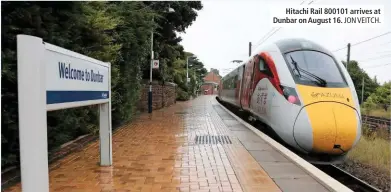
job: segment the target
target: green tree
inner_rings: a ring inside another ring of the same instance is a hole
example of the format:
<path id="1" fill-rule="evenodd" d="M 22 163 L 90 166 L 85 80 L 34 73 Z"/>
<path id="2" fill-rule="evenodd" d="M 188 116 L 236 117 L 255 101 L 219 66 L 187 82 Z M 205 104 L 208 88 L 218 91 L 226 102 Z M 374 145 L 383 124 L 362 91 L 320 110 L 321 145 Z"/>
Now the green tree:
<path id="1" fill-rule="evenodd" d="M 357 61 L 352 60 L 351 62 L 350 60 L 348 67 L 348 71 L 351 77 L 355 87 L 359 101 L 361 102 L 361 98 L 362 86 L 364 86 L 364 96 L 363 101 L 364 101 L 368 98 L 370 94 L 374 92 L 377 87 L 379 87 L 379 85 L 376 79 L 371 79 L 367 73 L 361 68 L 360 68 L 358 63 L 357 62 Z M 347 63 L 343 61 L 344 66 Z M 364 78 L 364 84 L 362 83 Z"/>
<path id="2" fill-rule="evenodd" d="M 110 62 L 113 61 L 120 46 L 112 37 L 113 28 L 117 25 L 118 18 L 113 17 L 108 15 L 105 2 L 2 2 L 2 102 L 3 106 L 2 117 L 2 161 L 2 167 L 18 162 L 19 149 L 18 128 L 18 117 L 16 59 L 16 34 L 23 34 L 41 37 L 45 41 L 98 59 Z M 86 133 L 90 132 L 97 125 L 97 114 L 93 107 L 84 107 L 82 108 L 70 109 L 51 112 L 48 113 L 48 141 L 49 149 L 53 148 L 69 140 Z"/>
<path id="3" fill-rule="evenodd" d="M 385 83 L 381 86 L 377 87 L 375 91 L 370 95 L 364 105 L 370 109 L 372 109 L 375 107 L 380 105 L 386 112 L 391 103 L 391 81 L 390 81 Z"/>
<path id="4" fill-rule="evenodd" d="M 188 52 L 185 52 L 185 56 L 189 56 L 189 69 L 190 87 L 189 92 L 194 95 L 195 95 L 196 91 L 202 83 L 203 82 L 203 78 L 206 74 L 207 73 L 207 69 L 204 68 L 204 64 L 192 53 Z"/>
<path id="5" fill-rule="evenodd" d="M 176 36 L 176 32 L 183 32 L 195 19 L 197 15 L 196 10 L 200 10 L 202 6 L 200 2 L 148 2 L 125 1 L 121 2 L 2 2 L 2 89 L 2 167 L 18 164 L 19 147 L 18 128 L 18 120 L 16 52 L 16 34 L 23 34 L 41 37 L 44 41 L 97 59 L 111 63 L 112 115 L 113 127 L 123 122 L 131 120 L 134 115 L 139 98 L 143 71 L 149 71 L 150 59 L 150 33 L 154 28 L 155 34 L 155 45 L 154 49 L 158 58 L 163 62 L 163 70 L 155 75 L 160 79 L 166 79 L 178 82 L 183 88 L 185 75 L 184 54 L 183 47 L 179 44 L 181 39 Z M 48 112 L 48 140 L 49 150 L 56 147 L 83 134 L 97 132 L 97 110 L 95 106 Z M 163 11 L 169 5 L 175 9 L 176 13 L 167 13 Z M 187 94 L 187 89 L 183 89 L 185 94 Z M 154 15 L 155 22 L 151 22 Z"/>
<path id="6" fill-rule="evenodd" d="M 142 66 L 149 64 L 149 40 L 150 36 L 148 35 L 152 28 L 153 24 L 150 18 L 154 14 L 151 10 L 145 9 L 142 2 L 126 1 L 120 2 L 110 2 L 110 7 L 111 13 L 122 19 L 115 29 L 115 41 L 120 42 L 122 46 L 118 53 L 118 57 L 114 64 L 118 68 L 119 72 L 118 84 L 113 88 L 117 90 L 116 95 L 113 94 L 112 102 L 113 108 L 113 120 L 115 123 L 119 123 L 130 120 L 135 112 L 140 95 L 141 81 L 142 74 L 141 72 Z"/>
<path id="7" fill-rule="evenodd" d="M 156 13 L 154 18 L 154 22 L 156 22 L 156 27 L 154 31 L 154 50 L 156 54 L 155 58 L 161 60 L 161 67 L 163 70 L 154 72 L 153 76 L 157 79 L 161 80 L 163 76 L 167 79 L 170 79 L 170 77 L 173 72 L 172 66 L 176 59 L 180 58 L 181 59 L 186 60 L 183 47 L 179 44 L 182 39 L 176 35 L 179 33 L 185 32 L 185 31 L 195 20 L 197 16 L 197 10 L 201 10 L 202 6 L 201 2 L 197 1 L 180 2 L 166 1 L 167 2 L 161 1 L 163 2 L 144 2 L 144 4 L 150 8 Z M 145 78 L 149 78 L 149 65 L 143 67 L 144 74 L 143 77 Z M 176 11 L 172 13 L 167 12 L 169 7 L 174 9 Z M 159 74 L 163 72 L 165 74 Z"/>

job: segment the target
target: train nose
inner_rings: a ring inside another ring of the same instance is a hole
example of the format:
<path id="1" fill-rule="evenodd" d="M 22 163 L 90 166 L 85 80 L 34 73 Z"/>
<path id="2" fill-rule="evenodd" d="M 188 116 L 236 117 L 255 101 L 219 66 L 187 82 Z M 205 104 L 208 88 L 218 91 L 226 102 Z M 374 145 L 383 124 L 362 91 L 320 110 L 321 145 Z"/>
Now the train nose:
<path id="1" fill-rule="evenodd" d="M 307 152 L 341 154 L 351 149 L 357 142 L 361 134 L 361 126 L 359 117 L 355 109 L 343 104 L 335 102 L 321 102 L 308 105 L 302 109 L 297 118 L 294 127 L 294 137 L 297 144 Z"/>

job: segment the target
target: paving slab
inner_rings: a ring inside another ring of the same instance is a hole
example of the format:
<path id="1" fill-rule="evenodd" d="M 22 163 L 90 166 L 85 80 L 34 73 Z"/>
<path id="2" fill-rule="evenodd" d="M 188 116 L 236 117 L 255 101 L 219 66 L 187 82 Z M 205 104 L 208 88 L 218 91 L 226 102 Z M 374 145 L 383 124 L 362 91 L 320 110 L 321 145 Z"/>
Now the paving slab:
<path id="1" fill-rule="evenodd" d="M 284 191 L 279 185 L 266 171 L 248 148 L 253 149 L 258 146 L 255 152 L 262 152 L 262 147 L 267 151 L 264 141 L 239 124 L 234 122 L 235 118 L 221 109 L 216 108 L 215 97 L 207 96 L 202 96 L 186 102 L 179 102 L 172 106 L 141 115 L 132 122 L 116 130 L 113 134 L 113 165 L 109 167 L 99 167 L 99 140 L 88 145 L 81 151 L 75 152 L 49 166 L 50 191 L 84 191 L 171 191 L 252 191 L 256 192 L 265 191 L 269 192 Z M 20 183 L 4 191 L 21 191 Z M 290 184 L 282 181 L 282 186 Z"/>
<path id="2" fill-rule="evenodd" d="M 253 151 L 263 151 L 267 150 L 268 151 L 273 150 L 273 148 L 271 146 L 264 142 L 242 142 L 242 145 L 251 153 Z"/>
<path id="3" fill-rule="evenodd" d="M 263 169 L 267 172 L 270 177 L 274 179 L 294 179 L 304 177 L 308 177 L 308 174 L 291 162 L 263 162 L 262 165 Z"/>
<path id="4" fill-rule="evenodd" d="M 241 141 L 249 142 L 260 143 L 264 143 L 264 141 L 259 137 L 254 134 L 253 133 L 252 131 L 248 130 L 244 130 L 240 131 L 231 131 L 234 136 L 235 134 L 235 138 L 236 137 Z"/>
<path id="5" fill-rule="evenodd" d="M 250 151 L 250 152 L 255 159 L 259 162 L 289 162 L 289 160 L 283 156 L 283 155 L 276 151 L 272 150 L 265 150 L 261 151 L 257 150 L 252 150 L 254 151 Z"/>
<path id="6" fill-rule="evenodd" d="M 244 147 L 261 166 L 279 187 L 283 191 L 301 192 L 314 191 L 318 192 L 329 191 L 327 189 L 298 166 L 289 160 L 255 134 L 255 133 L 251 131 L 247 131 L 239 125 L 236 127 L 240 127 L 240 131 L 231 128 L 236 126 L 236 124 L 240 124 L 240 122 L 235 123 L 234 120 L 224 121 L 224 122 L 231 131 L 239 140 Z M 215 111 L 221 116 L 226 117 L 228 113 L 219 105 L 214 105 Z M 248 128 L 243 125 L 245 128 Z"/>
<path id="7" fill-rule="evenodd" d="M 232 119 L 228 120 L 223 120 L 224 124 L 229 128 L 231 129 L 232 128 L 238 128 L 246 130 L 248 130 L 248 128 L 247 128 L 235 119 L 236 120 L 231 120 Z"/>
<path id="8" fill-rule="evenodd" d="M 274 180 L 281 189 L 285 192 L 327 192 L 328 190 L 322 186 L 315 180 L 312 178 L 308 176 L 308 177 L 299 178 L 295 179 L 286 179 L 288 178 L 274 179 Z"/>

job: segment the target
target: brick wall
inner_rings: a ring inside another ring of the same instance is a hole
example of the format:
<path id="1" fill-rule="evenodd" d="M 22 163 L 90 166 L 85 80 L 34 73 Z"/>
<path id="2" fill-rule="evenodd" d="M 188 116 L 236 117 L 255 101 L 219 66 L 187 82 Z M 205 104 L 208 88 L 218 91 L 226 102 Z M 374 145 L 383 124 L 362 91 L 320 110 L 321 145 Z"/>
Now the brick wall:
<path id="1" fill-rule="evenodd" d="M 200 88 L 201 94 L 205 94 L 210 95 L 218 94 L 218 92 L 217 88 L 215 88 L 213 84 L 219 84 L 221 80 L 221 76 L 218 75 L 214 73 L 213 69 L 203 78 L 204 82 L 203 84 Z"/>
<path id="2" fill-rule="evenodd" d="M 152 85 L 152 109 L 154 110 L 169 106 L 175 103 L 176 101 L 176 84 L 167 82 L 163 86 L 162 84 L 157 82 L 153 82 Z M 142 112 L 147 111 L 148 111 L 148 101 L 149 83 L 143 83 L 144 87 L 141 90 L 140 102 L 138 104 L 138 110 Z"/>
<path id="3" fill-rule="evenodd" d="M 219 83 L 221 79 L 221 77 L 213 72 L 213 71 L 209 72 L 204 78 L 205 83 L 206 82 L 209 81 Z"/>

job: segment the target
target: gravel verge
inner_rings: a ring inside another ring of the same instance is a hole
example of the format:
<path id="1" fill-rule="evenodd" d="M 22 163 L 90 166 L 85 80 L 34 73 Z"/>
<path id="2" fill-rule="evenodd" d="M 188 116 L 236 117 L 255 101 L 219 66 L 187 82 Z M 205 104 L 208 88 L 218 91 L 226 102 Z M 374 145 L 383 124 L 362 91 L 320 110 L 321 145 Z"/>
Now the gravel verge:
<path id="1" fill-rule="evenodd" d="M 372 166 L 348 159 L 346 159 L 346 160 L 343 164 L 335 165 L 345 170 L 350 173 L 356 177 L 381 190 L 386 192 L 389 191 L 391 186 L 390 181 L 390 172 L 380 170 Z"/>

